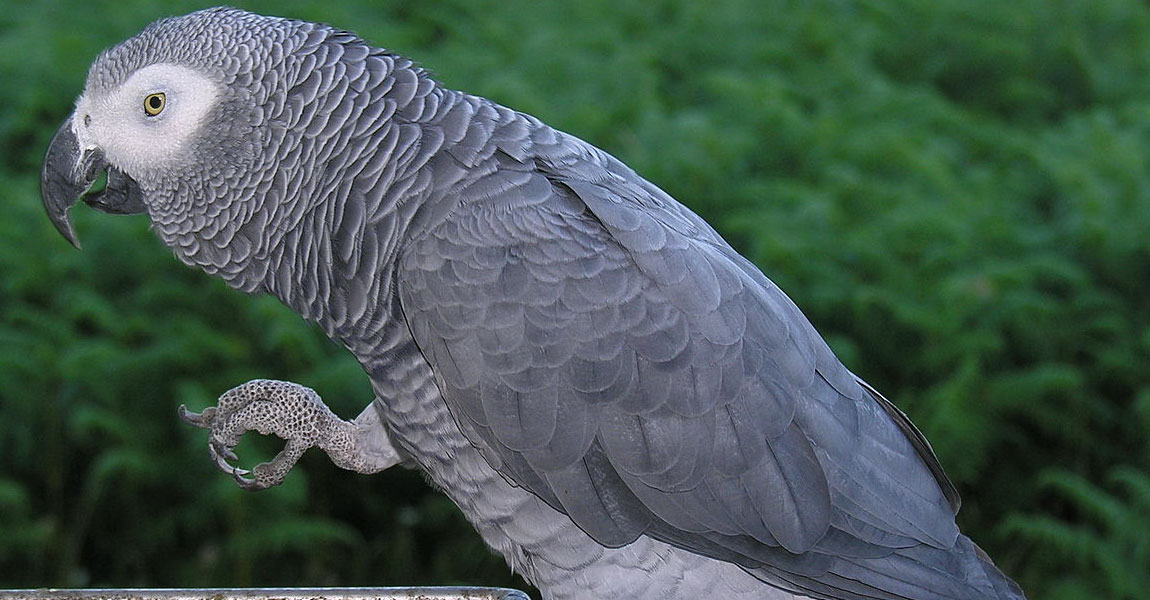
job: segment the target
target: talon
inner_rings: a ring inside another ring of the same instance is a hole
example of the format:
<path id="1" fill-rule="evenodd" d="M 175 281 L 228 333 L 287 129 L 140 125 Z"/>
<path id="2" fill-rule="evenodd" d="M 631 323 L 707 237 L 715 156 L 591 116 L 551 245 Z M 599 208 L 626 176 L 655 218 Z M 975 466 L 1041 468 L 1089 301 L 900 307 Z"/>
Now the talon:
<path id="1" fill-rule="evenodd" d="M 212 450 L 211 454 L 216 463 L 218 469 L 223 472 L 228 473 L 233 472 L 235 468 L 227 462 L 227 460 L 217 452 L 213 451 Z"/>
<path id="2" fill-rule="evenodd" d="M 237 472 L 232 475 L 238 486 L 247 491 L 258 491 L 269 488 L 269 486 L 262 483 L 257 479 L 246 477 Z M 250 471 L 243 470 L 245 474 L 250 474 Z"/>
<path id="3" fill-rule="evenodd" d="M 232 476 L 240 487 L 249 490 L 262 490 L 279 484 L 306 449 L 317 445 L 330 454 L 338 447 L 351 452 L 349 443 L 337 444 L 332 441 L 336 438 L 344 440 L 352 426 L 336 417 L 313 390 L 292 383 L 267 380 L 254 380 L 221 394 L 216 407 L 207 407 L 200 413 L 190 412 L 184 404 L 178 407 L 178 415 L 185 423 L 210 430 L 209 451 L 218 469 Z M 258 465 L 250 470 L 232 466 L 239 461 L 234 449 L 241 436 L 249 431 L 275 435 L 287 441 L 286 447 L 272 461 Z M 354 464 L 354 460 L 346 459 L 341 463 Z"/>
<path id="4" fill-rule="evenodd" d="M 237 471 L 233 471 L 232 475 L 234 479 L 241 488 L 248 489 L 255 481 L 254 479 L 248 478 L 241 474 Z"/>

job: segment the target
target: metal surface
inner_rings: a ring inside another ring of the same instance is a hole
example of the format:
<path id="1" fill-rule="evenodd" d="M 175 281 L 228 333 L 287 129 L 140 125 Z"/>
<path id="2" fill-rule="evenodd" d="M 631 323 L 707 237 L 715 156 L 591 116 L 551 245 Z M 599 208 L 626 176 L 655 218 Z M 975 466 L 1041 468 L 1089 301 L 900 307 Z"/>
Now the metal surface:
<path id="1" fill-rule="evenodd" d="M 496 588 L 466 587 L 397 587 L 393 588 L 215 588 L 193 589 L 46 589 L 0 590 L 0 600 L 531 600 L 525 593 L 515 590 Z"/>

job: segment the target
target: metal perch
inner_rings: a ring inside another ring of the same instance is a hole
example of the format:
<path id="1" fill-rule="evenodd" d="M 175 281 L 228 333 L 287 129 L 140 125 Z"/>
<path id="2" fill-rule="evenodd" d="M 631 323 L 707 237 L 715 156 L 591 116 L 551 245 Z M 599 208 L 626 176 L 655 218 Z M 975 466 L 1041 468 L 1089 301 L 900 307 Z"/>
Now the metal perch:
<path id="1" fill-rule="evenodd" d="M 0 600 L 530 600 L 526 593 L 509 589 L 472 587 L 393 587 L 389 588 L 214 588 L 192 589 L 50 589 L 0 590 Z"/>

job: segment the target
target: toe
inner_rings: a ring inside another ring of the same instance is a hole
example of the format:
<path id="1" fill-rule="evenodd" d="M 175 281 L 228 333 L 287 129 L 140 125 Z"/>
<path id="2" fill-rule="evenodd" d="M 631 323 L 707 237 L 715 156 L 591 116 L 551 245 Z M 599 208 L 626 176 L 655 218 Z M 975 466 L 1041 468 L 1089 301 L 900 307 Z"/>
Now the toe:
<path id="1" fill-rule="evenodd" d="M 210 428 L 216 414 L 216 407 L 211 407 L 205 408 L 201 413 L 190 412 L 185 405 L 181 404 L 177 409 L 178 417 L 185 423 L 201 428 Z"/>

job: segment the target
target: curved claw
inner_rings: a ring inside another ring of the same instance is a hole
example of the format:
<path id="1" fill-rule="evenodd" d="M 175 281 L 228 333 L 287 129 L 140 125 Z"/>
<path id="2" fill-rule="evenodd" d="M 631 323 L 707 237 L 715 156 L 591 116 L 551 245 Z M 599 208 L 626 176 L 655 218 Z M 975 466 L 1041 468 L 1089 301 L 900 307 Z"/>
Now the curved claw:
<path id="1" fill-rule="evenodd" d="M 226 461 L 238 461 L 238 457 L 232 449 L 228 446 L 218 442 L 213 442 L 213 446 L 215 447 L 217 453 L 223 457 Z"/>
<path id="2" fill-rule="evenodd" d="M 252 472 L 248 470 L 234 466 L 228 461 L 234 461 L 239 459 L 231 449 L 217 442 L 210 442 L 209 447 L 210 453 L 220 471 L 234 475 L 247 475 Z"/>
<path id="3" fill-rule="evenodd" d="M 233 477 L 239 487 L 247 491 L 257 491 L 269 488 L 269 486 L 260 482 L 258 479 L 246 477 L 244 476 L 251 474 L 251 471 L 243 470 L 237 470 L 233 475 Z"/>
<path id="4" fill-rule="evenodd" d="M 229 473 L 234 471 L 234 467 L 228 463 L 226 458 L 218 451 L 213 444 L 211 447 L 211 454 L 216 464 L 218 469 L 224 472 Z"/>

